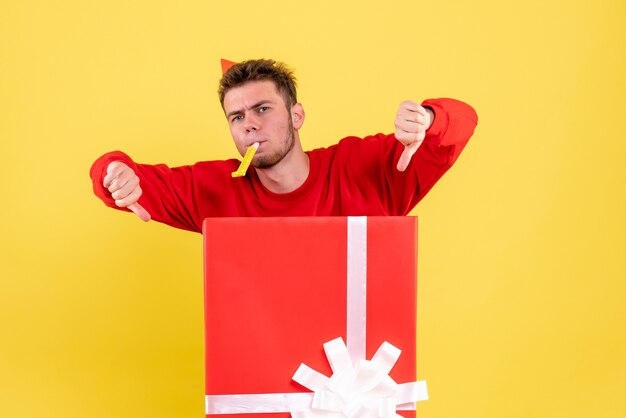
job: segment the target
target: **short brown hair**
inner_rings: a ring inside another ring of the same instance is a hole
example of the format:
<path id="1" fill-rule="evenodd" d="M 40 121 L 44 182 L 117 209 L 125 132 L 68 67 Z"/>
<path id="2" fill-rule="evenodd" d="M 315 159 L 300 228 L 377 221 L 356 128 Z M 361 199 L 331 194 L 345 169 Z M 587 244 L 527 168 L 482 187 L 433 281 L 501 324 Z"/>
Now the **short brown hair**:
<path id="1" fill-rule="evenodd" d="M 235 64 L 225 73 L 220 81 L 218 92 L 221 104 L 223 109 L 225 95 L 231 89 L 242 85 L 251 81 L 261 81 L 266 80 L 273 81 L 279 94 L 282 95 L 288 110 L 297 103 L 296 86 L 296 80 L 292 71 L 283 63 L 268 59 L 260 59 L 256 60 L 248 60 Z"/>

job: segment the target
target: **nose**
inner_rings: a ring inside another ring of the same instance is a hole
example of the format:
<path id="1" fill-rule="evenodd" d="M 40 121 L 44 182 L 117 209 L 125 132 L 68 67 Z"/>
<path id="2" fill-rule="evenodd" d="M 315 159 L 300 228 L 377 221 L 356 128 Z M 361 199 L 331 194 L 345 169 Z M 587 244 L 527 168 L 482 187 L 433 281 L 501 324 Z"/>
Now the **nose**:
<path id="1" fill-rule="evenodd" d="M 250 132 L 258 130 L 260 128 L 260 124 L 258 118 L 252 113 L 254 112 L 251 112 L 246 115 L 245 116 L 245 120 L 244 127 L 248 133 L 249 132 Z"/>

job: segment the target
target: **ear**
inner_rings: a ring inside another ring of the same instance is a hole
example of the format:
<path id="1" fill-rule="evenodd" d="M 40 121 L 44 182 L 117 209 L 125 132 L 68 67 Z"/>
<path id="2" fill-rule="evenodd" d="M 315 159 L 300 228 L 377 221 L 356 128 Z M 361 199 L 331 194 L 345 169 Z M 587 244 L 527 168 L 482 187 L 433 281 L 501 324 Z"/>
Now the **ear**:
<path id="1" fill-rule="evenodd" d="M 297 103 L 291 107 L 291 115 L 293 123 L 294 129 L 298 130 L 302 127 L 305 117 L 305 113 L 303 107 L 301 103 Z"/>

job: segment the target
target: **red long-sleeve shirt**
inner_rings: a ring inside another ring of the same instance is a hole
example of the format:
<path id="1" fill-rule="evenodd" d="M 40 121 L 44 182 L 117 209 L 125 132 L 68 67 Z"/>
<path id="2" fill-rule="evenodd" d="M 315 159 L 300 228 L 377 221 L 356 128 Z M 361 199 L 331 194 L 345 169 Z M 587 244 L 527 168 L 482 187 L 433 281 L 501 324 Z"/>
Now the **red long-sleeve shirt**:
<path id="1" fill-rule="evenodd" d="M 379 134 L 363 138 L 349 137 L 343 139 L 335 145 L 306 152 L 310 160 L 310 171 L 307 179 L 297 190 L 283 194 L 273 193 L 264 187 L 252 166 L 245 177 L 232 178 L 230 173 L 238 169 L 239 160 L 199 162 L 193 165 L 170 168 L 164 164 L 150 165 L 136 163 L 127 155 L 119 151 L 110 152 L 97 159 L 90 171 L 95 194 L 109 207 L 126 210 L 117 206 L 103 183 L 108 165 L 114 161 L 120 161 L 132 168 L 139 177 L 143 193 L 138 201 L 150 214 L 154 220 L 187 230 L 201 232 L 203 219 L 207 217 L 290 216 L 309 216 L 406 215 L 453 164 L 471 136 L 477 123 L 477 114 L 468 104 L 452 99 L 430 99 L 421 104 L 434 110 L 435 118 L 422 144 L 413 156 L 407 169 L 401 173 L 396 168 L 397 162 L 405 147 L 391 135 Z"/>

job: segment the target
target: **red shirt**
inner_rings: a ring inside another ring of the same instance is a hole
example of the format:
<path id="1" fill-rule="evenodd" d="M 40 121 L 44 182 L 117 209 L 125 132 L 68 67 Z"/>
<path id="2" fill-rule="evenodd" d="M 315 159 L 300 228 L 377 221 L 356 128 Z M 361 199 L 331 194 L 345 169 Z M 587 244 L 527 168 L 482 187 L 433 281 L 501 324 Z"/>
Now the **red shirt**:
<path id="1" fill-rule="evenodd" d="M 175 227 L 198 232 L 202 232 L 202 221 L 207 217 L 288 216 L 309 216 L 406 215 L 453 164 L 471 136 L 477 123 L 477 114 L 468 104 L 452 99 L 431 99 L 421 104 L 434 110 L 435 118 L 421 146 L 413 156 L 405 172 L 400 172 L 395 168 L 404 147 L 393 135 L 379 134 L 362 138 L 346 137 L 334 146 L 307 151 L 310 161 L 310 175 L 299 188 L 289 193 L 277 194 L 268 190 L 262 185 L 254 168 L 250 167 L 245 177 L 231 178 L 231 172 L 238 170 L 239 160 L 199 162 L 193 165 L 170 168 L 164 164 L 150 165 L 136 163 L 127 155 L 119 151 L 110 152 L 97 159 L 90 171 L 95 194 L 109 207 L 125 210 L 116 206 L 108 191 L 102 185 L 109 163 L 120 160 L 133 169 L 140 179 L 140 184 L 143 192 L 139 202 L 155 220 Z"/>

